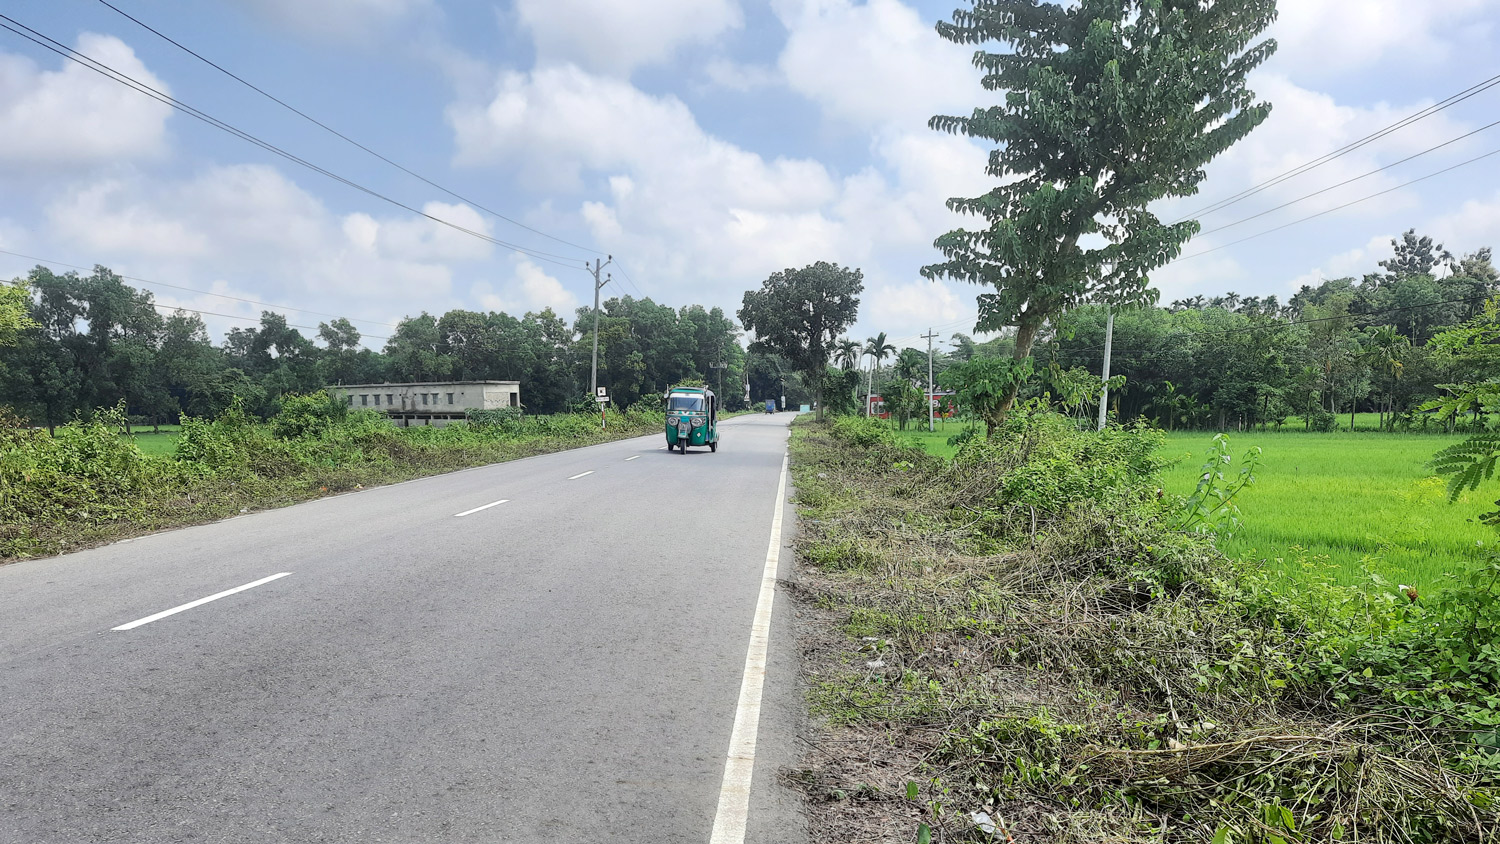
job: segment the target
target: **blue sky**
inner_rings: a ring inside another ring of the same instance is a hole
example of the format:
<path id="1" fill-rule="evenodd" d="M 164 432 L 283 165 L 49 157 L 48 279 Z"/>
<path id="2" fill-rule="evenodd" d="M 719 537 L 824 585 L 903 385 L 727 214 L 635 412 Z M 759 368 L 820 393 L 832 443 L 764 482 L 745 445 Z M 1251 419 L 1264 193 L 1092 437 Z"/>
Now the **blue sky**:
<path id="1" fill-rule="evenodd" d="M 292 323 L 313 326 L 330 314 L 350 316 L 373 339 L 405 315 L 460 307 L 518 313 L 550 306 L 566 314 L 592 297 L 584 260 L 612 252 L 623 269 L 605 292 L 643 295 L 676 306 L 695 302 L 735 310 L 744 292 L 778 269 L 824 259 L 863 269 L 867 287 L 856 337 L 883 331 L 911 346 L 930 325 L 943 334 L 971 329 L 977 287 L 922 282 L 916 269 L 935 258 L 930 241 L 959 221 L 942 207 L 944 197 L 984 192 L 983 147 L 927 130 L 925 118 L 986 102 L 964 49 L 942 42 L 931 28 L 955 3 L 887 0 L 516 0 L 499 4 L 442 0 L 233 0 L 214 3 L 111 0 L 123 10 L 380 153 L 475 202 L 567 243 L 514 226 L 387 166 L 263 99 L 93 0 L 18 0 L 5 14 L 246 131 L 409 206 L 533 251 L 529 256 L 443 227 L 266 153 L 0 30 L 0 248 L 207 292 L 148 286 L 161 302 L 225 315 L 206 318 L 216 334 L 259 313 L 246 299 L 282 305 Z M 1213 166 L 1200 197 L 1163 204 L 1165 216 L 1194 210 L 1326 153 L 1500 72 L 1500 0 L 1286 0 L 1273 32 L 1282 49 L 1253 79 L 1256 92 L 1275 106 L 1271 120 Z M 1290 295 L 1302 283 L 1374 270 L 1391 237 L 1412 226 L 1461 253 L 1500 243 L 1500 156 L 1315 221 L 1166 267 L 1152 277 L 1166 300 L 1192 294 Z M 1499 87 L 1204 220 L 1210 230 L 1500 121 Z M 1500 126 L 1399 167 L 1189 245 L 1189 255 L 1397 185 L 1500 147 Z M 23 274 L 34 262 L 0 254 L 0 278 Z"/>

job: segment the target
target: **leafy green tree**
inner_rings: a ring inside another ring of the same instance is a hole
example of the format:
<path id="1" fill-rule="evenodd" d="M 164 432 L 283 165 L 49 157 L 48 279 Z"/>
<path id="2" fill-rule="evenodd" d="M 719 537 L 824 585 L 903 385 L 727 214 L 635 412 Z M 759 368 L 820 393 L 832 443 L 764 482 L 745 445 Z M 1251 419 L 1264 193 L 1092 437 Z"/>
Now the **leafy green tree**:
<path id="1" fill-rule="evenodd" d="M 436 318 L 424 311 L 420 316 L 403 319 L 386 345 L 385 351 L 393 377 L 406 382 L 441 381 L 451 377 L 454 360 L 441 352 L 442 339 Z"/>
<path id="2" fill-rule="evenodd" d="M 15 345 L 21 332 L 37 325 L 30 315 L 31 296 L 29 283 L 22 279 L 16 279 L 8 283 L 0 283 L 0 346 L 11 346 Z"/>
<path id="3" fill-rule="evenodd" d="M 946 369 L 941 383 L 944 388 L 954 390 L 960 406 L 985 422 L 988 437 L 993 437 L 996 430 L 1003 421 L 1017 392 L 1032 374 L 1033 360 L 1029 358 L 1019 360 L 985 357 L 978 357 Z"/>
<path id="4" fill-rule="evenodd" d="M 897 421 L 900 430 L 905 431 L 911 420 L 926 413 L 925 391 L 920 389 L 904 378 L 894 378 L 883 387 L 882 398 L 887 409 Z"/>
<path id="5" fill-rule="evenodd" d="M 1434 242 L 1433 238 L 1426 236 L 1417 236 L 1413 228 L 1403 234 L 1400 240 L 1392 239 L 1391 243 L 1395 253 L 1392 258 L 1379 262 L 1380 266 L 1386 270 L 1390 278 L 1398 279 L 1421 275 L 1431 276 L 1437 268 L 1454 264 L 1454 256 L 1440 244 Z"/>
<path id="6" fill-rule="evenodd" d="M 738 315 L 741 323 L 757 337 L 750 347 L 753 352 L 769 352 L 781 356 L 805 379 L 812 392 L 819 420 L 824 414 L 823 392 L 826 371 L 836 337 L 856 320 L 863 284 L 861 271 L 820 261 L 801 269 L 789 269 L 770 275 L 759 290 L 746 292 Z"/>
<path id="7" fill-rule="evenodd" d="M 934 129 L 995 142 L 986 173 L 1003 182 L 981 197 L 949 199 L 949 209 L 983 218 L 986 229 L 949 231 L 934 243 L 947 260 L 922 268 L 922 274 L 992 286 L 996 291 L 979 296 L 981 331 L 1016 326 L 1015 360 L 1027 359 L 1044 324 L 1088 299 L 1122 305 L 1154 302 L 1147 274 L 1174 258 L 1199 227 L 1194 220 L 1165 225 L 1147 206 L 1162 198 L 1192 195 L 1205 175 L 1204 166 L 1260 124 L 1270 112 L 1246 87 L 1246 76 L 1274 53 L 1274 42 L 1251 43 L 1276 17 L 1275 0 L 1081 0 L 1064 4 L 1031 0 L 972 0 L 973 9 L 959 9 L 937 27 L 940 36 L 960 44 L 1005 43 L 1008 49 L 976 53 L 985 89 L 1003 93 L 1004 104 L 976 109 L 969 117 L 937 116 L 929 123 Z M 1015 400 L 1018 379 L 1002 403 L 1001 416 Z"/>

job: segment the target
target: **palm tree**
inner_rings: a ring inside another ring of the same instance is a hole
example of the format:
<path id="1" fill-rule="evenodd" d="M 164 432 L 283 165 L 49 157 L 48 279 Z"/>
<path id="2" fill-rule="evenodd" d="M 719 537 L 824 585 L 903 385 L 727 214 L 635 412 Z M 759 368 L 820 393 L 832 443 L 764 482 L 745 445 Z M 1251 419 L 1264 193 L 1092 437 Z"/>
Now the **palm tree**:
<path id="1" fill-rule="evenodd" d="M 873 395 L 873 373 L 887 357 L 897 352 L 897 348 L 887 342 L 887 332 L 881 332 L 874 337 L 868 338 L 863 353 L 871 357 L 872 361 L 867 389 L 867 416 L 869 411 L 869 396 Z"/>
<path id="2" fill-rule="evenodd" d="M 1388 425 L 1394 430 L 1395 415 L 1394 410 L 1394 398 L 1404 367 L 1404 354 L 1411 346 L 1410 340 L 1392 325 L 1377 327 L 1369 336 L 1369 345 L 1365 346 L 1362 357 L 1377 371 L 1389 376 L 1384 405 L 1376 405 L 1380 415 L 1380 426 L 1383 430 Z"/>
<path id="3" fill-rule="evenodd" d="M 857 341 L 845 337 L 838 340 L 834 346 L 834 357 L 844 371 L 849 371 L 855 368 L 861 355 L 861 348 Z"/>

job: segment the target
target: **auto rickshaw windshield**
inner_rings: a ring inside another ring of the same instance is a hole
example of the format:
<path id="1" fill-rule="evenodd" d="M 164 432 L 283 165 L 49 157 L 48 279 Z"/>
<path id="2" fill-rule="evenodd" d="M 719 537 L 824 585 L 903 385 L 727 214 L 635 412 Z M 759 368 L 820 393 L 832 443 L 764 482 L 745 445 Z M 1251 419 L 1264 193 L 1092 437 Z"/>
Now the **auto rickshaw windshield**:
<path id="1" fill-rule="evenodd" d="M 704 408 L 704 397 L 695 395 L 671 395 L 668 400 L 668 410 L 679 412 L 702 412 Z"/>

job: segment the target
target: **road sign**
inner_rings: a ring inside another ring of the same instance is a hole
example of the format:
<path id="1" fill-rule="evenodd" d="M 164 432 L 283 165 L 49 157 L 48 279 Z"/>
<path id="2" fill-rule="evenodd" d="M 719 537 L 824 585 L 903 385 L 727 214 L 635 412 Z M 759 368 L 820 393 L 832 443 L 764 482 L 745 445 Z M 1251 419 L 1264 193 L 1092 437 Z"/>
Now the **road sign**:
<path id="1" fill-rule="evenodd" d="M 609 399 L 606 395 L 601 395 L 596 397 L 596 401 L 601 404 L 608 403 Z"/>
<path id="2" fill-rule="evenodd" d="M 598 399 L 603 400 L 607 400 L 607 387 L 596 387 L 596 395 Z"/>

